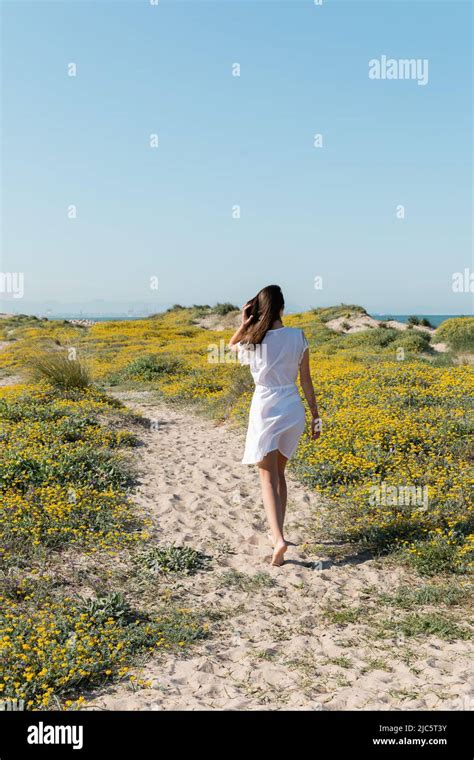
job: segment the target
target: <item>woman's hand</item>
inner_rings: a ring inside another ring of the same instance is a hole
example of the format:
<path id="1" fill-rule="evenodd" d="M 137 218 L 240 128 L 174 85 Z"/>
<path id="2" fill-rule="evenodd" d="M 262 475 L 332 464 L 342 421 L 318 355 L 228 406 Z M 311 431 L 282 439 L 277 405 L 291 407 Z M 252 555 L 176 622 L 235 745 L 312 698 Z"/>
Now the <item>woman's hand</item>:
<path id="1" fill-rule="evenodd" d="M 318 439 L 320 437 L 322 430 L 322 421 L 317 412 L 316 415 L 313 415 L 311 425 L 311 439 L 314 440 Z"/>
<path id="2" fill-rule="evenodd" d="M 241 326 L 242 328 L 246 328 L 250 323 L 253 319 L 253 315 L 252 314 L 248 315 L 248 309 L 250 306 L 250 302 L 247 302 L 242 308 L 242 317 Z"/>

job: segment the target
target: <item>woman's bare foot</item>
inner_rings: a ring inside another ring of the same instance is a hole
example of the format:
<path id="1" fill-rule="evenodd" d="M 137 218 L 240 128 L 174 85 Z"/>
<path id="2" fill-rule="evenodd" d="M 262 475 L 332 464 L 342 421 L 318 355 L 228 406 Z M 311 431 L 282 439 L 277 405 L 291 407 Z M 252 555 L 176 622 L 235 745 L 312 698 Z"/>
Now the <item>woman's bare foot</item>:
<path id="1" fill-rule="evenodd" d="M 273 566 L 281 566 L 284 561 L 284 555 L 287 549 L 287 543 L 283 541 L 284 542 L 278 542 L 275 547 L 273 552 L 271 564 Z"/>

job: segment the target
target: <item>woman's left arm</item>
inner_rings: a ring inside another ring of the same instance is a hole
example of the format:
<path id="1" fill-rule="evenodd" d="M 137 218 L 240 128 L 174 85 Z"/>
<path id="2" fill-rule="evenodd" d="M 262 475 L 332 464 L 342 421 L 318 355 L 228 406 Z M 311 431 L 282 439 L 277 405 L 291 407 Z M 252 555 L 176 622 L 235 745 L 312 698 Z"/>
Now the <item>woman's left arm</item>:
<path id="1" fill-rule="evenodd" d="M 309 360 L 309 349 L 304 351 L 304 353 L 300 365 L 300 381 L 303 392 L 311 412 L 312 418 L 311 431 L 313 440 L 317 439 L 321 434 L 321 420 L 319 415 L 318 406 L 315 394 L 311 376 Z"/>

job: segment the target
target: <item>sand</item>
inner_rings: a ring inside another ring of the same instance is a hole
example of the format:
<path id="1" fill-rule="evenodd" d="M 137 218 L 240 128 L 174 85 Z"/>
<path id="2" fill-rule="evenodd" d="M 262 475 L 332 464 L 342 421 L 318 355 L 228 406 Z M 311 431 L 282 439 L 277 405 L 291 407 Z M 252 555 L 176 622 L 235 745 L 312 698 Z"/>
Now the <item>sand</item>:
<path id="1" fill-rule="evenodd" d="M 410 329 L 430 335 L 435 334 L 435 328 L 419 325 L 414 325 L 410 328 L 408 323 L 403 323 L 396 320 L 379 320 L 374 318 L 367 314 L 353 314 L 348 317 L 340 317 L 330 320 L 325 323 L 326 327 L 336 332 L 345 334 L 364 331 L 365 330 L 377 328 L 382 324 L 388 328 L 395 329 L 402 332 Z"/>
<path id="2" fill-rule="evenodd" d="M 206 316 L 194 320 L 193 324 L 204 329 L 215 331 L 233 330 L 235 331 L 241 323 L 241 311 L 232 311 L 223 316 L 215 313 L 204 315 Z"/>
<path id="3" fill-rule="evenodd" d="M 144 445 L 139 451 L 141 482 L 135 497 L 138 503 L 157 519 L 158 533 L 151 541 L 158 544 L 189 545 L 213 556 L 211 570 L 175 581 L 189 608 L 226 611 L 224 620 L 211 626 L 211 638 L 193 646 L 186 658 L 167 654 L 154 656 L 135 674 L 153 685 L 135 690 L 122 682 L 91 693 L 86 709 L 127 710 L 219 710 L 474 709 L 474 692 L 470 690 L 469 663 L 472 647 L 467 641 L 446 642 L 433 636 L 411 639 L 401 635 L 382 639 L 373 636 L 375 624 L 393 613 L 379 602 L 378 593 L 393 592 L 399 584 L 422 583 L 391 563 L 370 559 L 335 564 L 322 555 L 308 557 L 305 547 L 314 513 L 321 507 L 316 496 L 290 477 L 287 538 L 296 544 L 288 549 L 286 562 L 280 569 L 269 566 L 271 550 L 261 501 L 257 468 L 241 465 L 243 433 L 156 401 L 147 391 L 117 394 L 126 404 L 155 423 L 142 434 Z M 225 574 L 234 571 L 251 575 L 264 572 L 275 584 L 250 591 L 229 584 Z M 328 622 L 323 609 L 366 605 L 368 613 L 356 622 L 340 625 Z"/>

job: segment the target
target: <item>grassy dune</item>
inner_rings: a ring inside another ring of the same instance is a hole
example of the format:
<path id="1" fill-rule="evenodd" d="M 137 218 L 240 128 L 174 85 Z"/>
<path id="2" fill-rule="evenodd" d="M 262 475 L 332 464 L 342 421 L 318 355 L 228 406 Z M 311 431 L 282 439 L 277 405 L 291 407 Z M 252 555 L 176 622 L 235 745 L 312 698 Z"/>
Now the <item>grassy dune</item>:
<path id="1" fill-rule="evenodd" d="M 2 524 L 3 642 L 7 665 L 0 688 L 6 696 L 24 698 L 31 709 L 49 705 L 70 706 L 81 690 L 111 678 L 125 678 L 133 659 L 159 647 L 185 648 L 205 633 L 205 617 L 182 611 L 168 602 L 159 607 L 127 582 L 141 558 L 147 536 L 155 528 L 137 511 L 128 493 L 133 485 L 140 420 L 106 394 L 112 388 L 150 389 L 172 404 L 190 404 L 210 417 L 244 426 L 253 387 L 248 368 L 238 366 L 225 349 L 236 315 L 226 308 L 178 308 L 145 320 L 99 323 L 87 328 L 54 321 L 18 317 L 1 320 L 0 374 L 24 376 L 23 385 L 0 387 Z M 315 445 L 304 435 L 291 466 L 300 479 L 323 495 L 325 507 L 314 518 L 312 541 L 331 538 L 352 550 L 391 553 L 396 560 L 411 565 L 424 576 L 464 575 L 472 570 L 474 550 L 472 527 L 472 451 L 474 374 L 468 363 L 459 363 L 458 352 L 473 351 L 474 319 L 450 320 L 437 329 L 431 340 L 447 342 L 449 350 L 443 357 L 431 350 L 429 334 L 380 327 L 350 334 L 336 334 L 326 323 L 339 317 L 350 319 L 365 312 L 360 307 L 344 306 L 287 316 L 284 324 L 303 328 L 311 346 L 311 365 L 324 426 L 322 439 Z M 73 387 L 68 386 L 68 358 L 75 366 Z M 146 589 L 153 585 L 153 575 L 147 576 L 140 575 Z M 45 380 L 32 381 L 39 371 Z"/>

